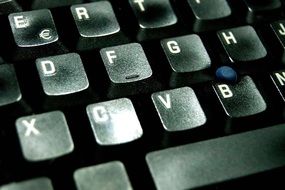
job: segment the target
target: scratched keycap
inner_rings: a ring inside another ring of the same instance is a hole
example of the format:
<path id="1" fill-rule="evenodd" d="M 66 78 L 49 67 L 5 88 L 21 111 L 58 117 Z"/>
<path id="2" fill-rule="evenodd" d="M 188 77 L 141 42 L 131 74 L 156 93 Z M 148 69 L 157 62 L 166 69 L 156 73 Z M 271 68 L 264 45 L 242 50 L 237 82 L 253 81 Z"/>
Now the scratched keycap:
<path id="1" fill-rule="evenodd" d="M 16 120 L 16 125 L 17 131 L 21 146 L 24 157 L 29 161 L 40 161 L 55 158 L 72 152 L 74 147 L 73 143 L 68 127 L 65 117 L 63 113 L 59 111 L 50 112 L 41 114 L 22 117 Z"/>

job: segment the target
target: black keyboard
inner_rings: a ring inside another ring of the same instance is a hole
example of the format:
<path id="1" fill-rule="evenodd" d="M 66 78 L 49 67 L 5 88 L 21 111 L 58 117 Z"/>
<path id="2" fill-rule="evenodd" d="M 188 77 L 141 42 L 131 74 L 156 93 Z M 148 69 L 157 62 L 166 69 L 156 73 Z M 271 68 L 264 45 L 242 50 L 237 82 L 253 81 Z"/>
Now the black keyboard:
<path id="1" fill-rule="evenodd" d="M 100 0 L 0 0 L 0 114 L 1 118 L 0 137 L 0 190 L 105 190 L 155 189 L 164 190 L 209 189 L 284 189 L 285 159 L 285 0 Z"/>

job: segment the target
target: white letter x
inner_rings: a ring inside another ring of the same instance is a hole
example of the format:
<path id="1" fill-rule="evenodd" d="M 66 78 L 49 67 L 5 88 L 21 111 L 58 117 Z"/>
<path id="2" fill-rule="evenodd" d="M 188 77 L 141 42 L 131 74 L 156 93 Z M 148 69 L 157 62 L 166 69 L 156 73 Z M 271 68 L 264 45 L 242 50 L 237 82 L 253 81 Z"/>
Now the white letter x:
<path id="1" fill-rule="evenodd" d="M 32 119 L 29 123 L 27 120 L 23 120 L 22 122 L 26 127 L 27 131 L 26 129 L 25 136 L 28 137 L 32 134 L 30 133 L 32 133 L 37 136 L 40 135 L 40 132 L 36 129 L 34 125 L 35 125 L 36 119 Z"/>

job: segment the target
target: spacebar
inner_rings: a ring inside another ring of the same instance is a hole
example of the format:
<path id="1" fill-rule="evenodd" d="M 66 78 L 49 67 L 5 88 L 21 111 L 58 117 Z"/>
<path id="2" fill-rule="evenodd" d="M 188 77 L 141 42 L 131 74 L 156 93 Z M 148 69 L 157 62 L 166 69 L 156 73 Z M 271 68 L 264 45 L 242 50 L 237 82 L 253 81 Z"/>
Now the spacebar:
<path id="1" fill-rule="evenodd" d="M 199 142 L 152 152 L 146 155 L 147 163 L 156 186 L 160 190 L 168 190 L 192 189 L 226 181 L 278 168 L 285 165 L 285 124 L 283 124 L 239 134 Z"/>

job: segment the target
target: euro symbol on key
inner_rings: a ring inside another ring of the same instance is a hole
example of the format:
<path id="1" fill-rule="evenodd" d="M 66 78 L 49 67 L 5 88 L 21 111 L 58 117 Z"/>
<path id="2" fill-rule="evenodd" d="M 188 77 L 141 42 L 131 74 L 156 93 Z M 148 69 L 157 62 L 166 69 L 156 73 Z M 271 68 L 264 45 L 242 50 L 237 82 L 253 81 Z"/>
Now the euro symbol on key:
<path id="1" fill-rule="evenodd" d="M 39 35 L 39 37 L 46 40 L 50 40 L 52 38 L 51 31 L 50 29 L 45 29 L 41 31 Z"/>

